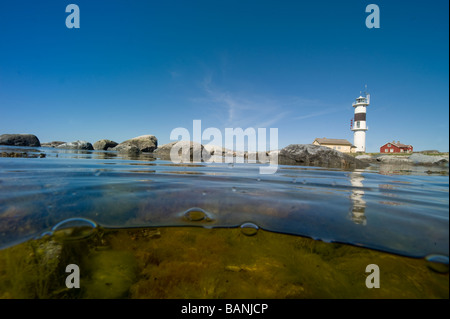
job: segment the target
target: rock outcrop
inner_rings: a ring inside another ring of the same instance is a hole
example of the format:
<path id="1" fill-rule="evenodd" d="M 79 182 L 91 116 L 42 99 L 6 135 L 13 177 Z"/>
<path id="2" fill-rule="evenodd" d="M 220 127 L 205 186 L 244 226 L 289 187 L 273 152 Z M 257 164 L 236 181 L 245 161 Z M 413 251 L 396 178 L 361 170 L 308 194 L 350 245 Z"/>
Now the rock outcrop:
<path id="1" fill-rule="evenodd" d="M 415 153 L 410 156 L 409 155 L 409 160 L 413 162 L 414 164 L 419 165 L 444 165 L 448 163 L 449 163 L 449 159 L 445 157 L 441 156 L 434 156 L 426 155 L 418 153 Z"/>
<path id="2" fill-rule="evenodd" d="M 0 145 L 18 146 L 22 146 L 39 147 L 41 146 L 39 139 L 34 135 L 30 134 L 2 134 L 4 135 L 0 135 Z"/>
<path id="3" fill-rule="evenodd" d="M 115 147 L 111 149 L 110 147 L 108 150 L 113 150 L 118 152 L 122 154 L 125 154 L 131 156 L 136 156 L 140 154 L 142 154 L 141 153 L 140 149 L 136 146 L 131 144 L 120 144 Z"/>
<path id="4" fill-rule="evenodd" d="M 141 152 L 153 152 L 158 147 L 157 138 L 153 135 L 145 135 L 137 137 L 125 141 L 119 144 L 115 147 L 110 150 L 114 150 L 124 152 L 124 150 L 129 150 L 133 149 L 132 146 L 135 146 Z"/>
<path id="5" fill-rule="evenodd" d="M 84 141 L 77 140 L 77 141 L 65 143 L 58 146 L 56 147 L 58 148 L 63 149 L 67 149 L 86 150 L 92 150 L 94 149 L 91 143 Z"/>
<path id="6" fill-rule="evenodd" d="M 170 160 L 174 162 L 184 162 L 200 160 L 203 161 L 207 161 L 211 156 L 210 152 L 202 145 L 198 143 L 186 141 L 175 141 L 161 146 L 157 148 L 154 152 L 156 156 L 164 160 Z M 175 157 L 171 159 L 171 151 L 174 146 Z M 185 150 L 185 153 L 182 151 Z"/>
<path id="7" fill-rule="evenodd" d="M 380 155 L 375 157 L 375 160 L 380 163 L 391 164 L 412 164 L 412 162 L 409 158 L 408 156 L 404 156 L 386 155 Z"/>
<path id="8" fill-rule="evenodd" d="M 93 144 L 94 151 L 95 150 L 108 150 L 108 148 L 113 148 L 117 146 L 118 144 L 119 143 L 106 139 L 101 139 Z"/>
<path id="9" fill-rule="evenodd" d="M 53 141 L 51 142 L 41 143 L 41 146 L 44 147 L 49 147 L 54 148 L 67 142 L 59 141 Z"/>
<path id="10" fill-rule="evenodd" d="M 379 164 L 402 165 L 440 166 L 448 164 L 449 160 L 448 156 L 436 155 L 431 156 L 420 153 L 414 153 L 410 155 L 387 155 L 379 154 L 371 156 L 372 155 L 360 155 L 356 157 L 358 159 L 364 162 L 368 163 Z"/>
<path id="11" fill-rule="evenodd" d="M 294 165 L 317 166 L 335 168 L 364 168 L 370 165 L 363 162 L 350 155 L 337 151 L 327 147 L 308 144 L 292 144 L 279 151 L 278 156 L 278 164 L 283 165 Z"/>
<path id="12" fill-rule="evenodd" d="M 222 147 L 216 146 L 217 145 L 212 145 L 206 144 L 208 145 L 204 145 L 204 149 L 210 153 L 210 155 L 221 156 L 225 156 L 228 150 Z"/>

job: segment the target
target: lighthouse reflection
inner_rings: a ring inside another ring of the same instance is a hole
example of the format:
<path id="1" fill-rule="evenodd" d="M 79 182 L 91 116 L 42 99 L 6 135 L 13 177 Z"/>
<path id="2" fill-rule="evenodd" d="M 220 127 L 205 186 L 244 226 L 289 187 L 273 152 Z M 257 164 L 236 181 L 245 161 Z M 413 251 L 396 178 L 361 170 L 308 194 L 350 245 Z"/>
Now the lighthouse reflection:
<path id="1" fill-rule="evenodd" d="M 365 214 L 366 202 L 363 198 L 364 194 L 363 183 L 364 178 L 361 172 L 355 171 L 350 173 L 350 180 L 352 187 L 352 191 L 350 196 L 351 200 L 351 206 L 350 217 L 353 222 L 357 224 L 366 225 L 367 222 Z"/>

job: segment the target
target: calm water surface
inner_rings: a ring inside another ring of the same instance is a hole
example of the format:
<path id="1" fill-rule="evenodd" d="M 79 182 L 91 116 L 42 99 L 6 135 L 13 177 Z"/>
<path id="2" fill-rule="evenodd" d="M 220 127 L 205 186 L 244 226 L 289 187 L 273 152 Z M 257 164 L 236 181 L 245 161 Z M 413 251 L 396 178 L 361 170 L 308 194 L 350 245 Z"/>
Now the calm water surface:
<path id="1" fill-rule="evenodd" d="M 415 168 L 373 167 L 363 170 L 348 171 L 315 167 L 291 166 L 280 166 L 275 175 L 259 175 L 259 164 L 195 163 L 175 164 L 145 155 L 135 158 L 126 158 L 111 152 L 60 150 L 48 148 L 26 148 L 0 147 L 0 153 L 28 153 L 23 157 L 0 157 L 0 248 L 6 248 L 50 232 L 58 223 L 71 218 L 86 218 L 104 227 L 116 228 L 178 226 L 200 226 L 206 228 L 236 227 L 249 222 L 263 230 L 303 236 L 324 241 L 350 244 L 411 257 L 423 257 L 433 254 L 448 256 L 449 244 L 449 188 L 448 165 L 432 172 Z"/>

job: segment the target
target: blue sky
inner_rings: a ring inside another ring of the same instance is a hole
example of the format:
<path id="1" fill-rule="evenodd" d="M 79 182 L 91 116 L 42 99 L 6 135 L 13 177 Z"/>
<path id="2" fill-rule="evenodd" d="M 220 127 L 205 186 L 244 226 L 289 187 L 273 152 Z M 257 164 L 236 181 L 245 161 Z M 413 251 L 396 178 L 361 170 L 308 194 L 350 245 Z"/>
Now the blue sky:
<path id="1" fill-rule="evenodd" d="M 41 142 L 85 140 L 92 142 L 104 138 L 120 141 L 144 134 L 154 134 L 161 145 L 170 142 L 170 132 L 177 127 L 184 127 L 191 131 L 193 120 L 202 120 L 202 128 L 271 127 L 278 128 L 279 148 L 295 143 L 311 143 L 316 137 L 343 138 L 353 142 L 350 120 L 353 116 L 352 103 L 366 84 L 371 95 L 371 104 L 367 111 L 368 132 L 366 138 L 367 152 L 377 152 L 384 143 L 394 140 L 413 145 L 415 150 L 434 149 L 449 151 L 449 5 L 447 0 L 419 1 L 382 0 L 308 1 L 249 1 L 245 0 L 211 1 L 93 1 L 75 0 L 25 1 L 18 0 L 0 2 L 0 133 L 31 133 L 37 135 Z M 65 24 L 66 16 L 65 8 L 71 2 L 80 7 L 80 29 L 68 29 Z M 372 2 L 380 7 L 380 29 L 367 29 L 365 7 Z"/>

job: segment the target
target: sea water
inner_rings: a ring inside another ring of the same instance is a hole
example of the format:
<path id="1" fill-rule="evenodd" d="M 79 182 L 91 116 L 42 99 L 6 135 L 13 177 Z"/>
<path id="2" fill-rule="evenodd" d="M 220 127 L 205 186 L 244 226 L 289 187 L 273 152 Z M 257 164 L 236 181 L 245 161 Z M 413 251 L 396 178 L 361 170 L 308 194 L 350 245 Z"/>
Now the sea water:
<path id="1" fill-rule="evenodd" d="M 0 298 L 448 298 L 449 187 L 448 166 L 422 168 L 418 167 L 374 166 L 356 171 L 300 166 L 280 166 L 273 175 L 259 175 L 260 164 L 194 163 L 173 164 L 146 154 L 135 157 L 122 156 L 114 152 L 65 150 L 42 148 L 0 147 Z M 67 265 L 76 265 L 80 288 L 70 288 Z M 369 265 L 377 265 L 378 273 L 371 272 Z"/>

